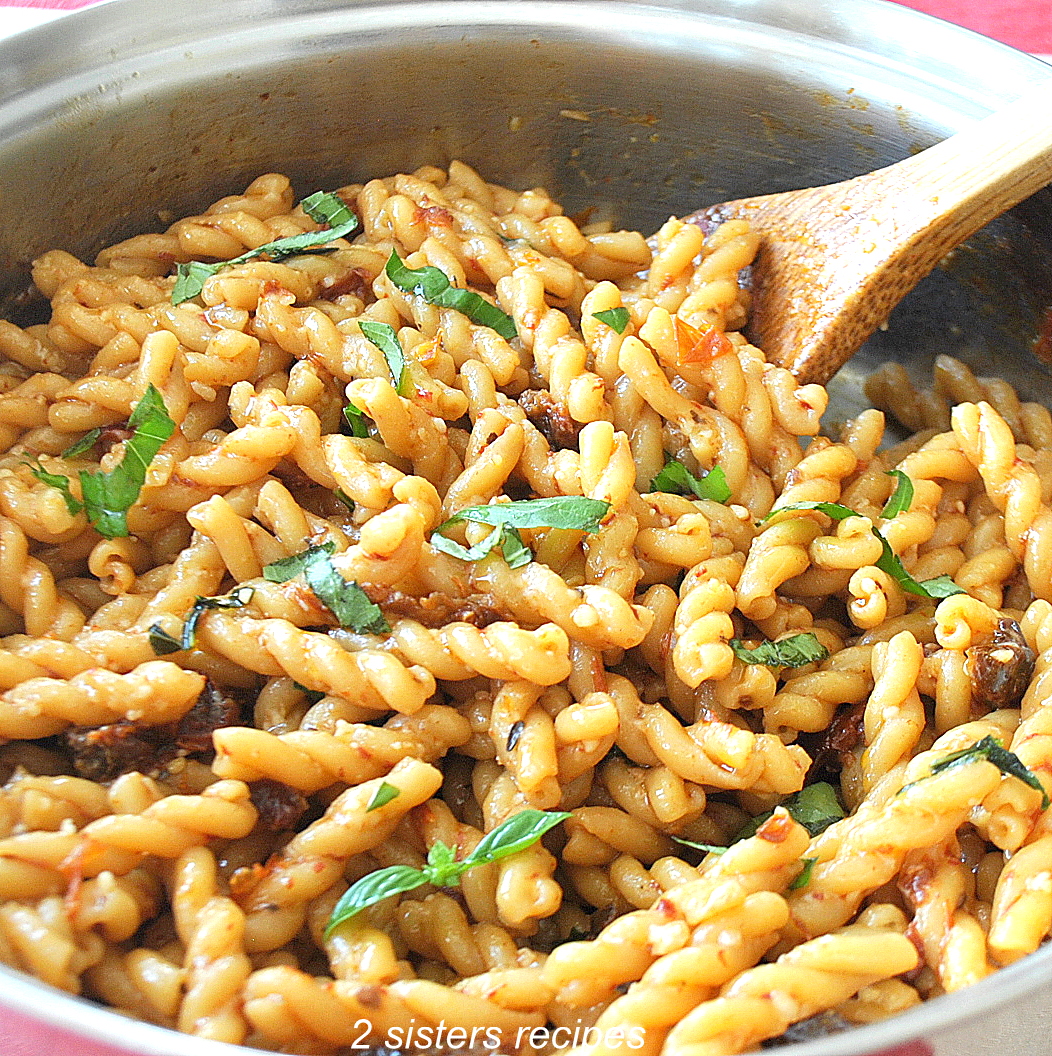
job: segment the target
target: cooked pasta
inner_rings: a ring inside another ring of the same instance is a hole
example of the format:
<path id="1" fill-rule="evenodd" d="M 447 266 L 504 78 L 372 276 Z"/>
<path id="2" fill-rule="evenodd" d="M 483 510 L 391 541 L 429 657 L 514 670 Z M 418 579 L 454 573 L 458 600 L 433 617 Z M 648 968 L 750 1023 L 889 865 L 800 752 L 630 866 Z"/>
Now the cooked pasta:
<path id="1" fill-rule="evenodd" d="M 962 987 L 1035 950 L 1052 933 L 1052 755 L 1046 686 L 1052 653 L 1052 474 L 1049 413 L 944 357 L 928 394 L 887 366 L 867 391 L 915 435 L 884 447 L 884 414 L 872 408 L 825 437 L 826 390 L 798 383 L 743 337 L 750 296 L 739 280 L 759 241 L 741 220 L 710 230 L 671 219 L 652 239 L 570 217 L 542 190 L 511 191 L 456 162 L 312 195 L 297 205 L 288 179 L 271 173 L 196 215 L 106 248 L 91 265 L 55 249 L 33 266 L 51 314 L 30 326 L 0 325 L 0 961 L 57 987 L 187 1034 L 302 1056 L 344 1056 L 359 1049 L 719 1056 L 751 1050 L 810 1016 L 846 1030 Z"/>

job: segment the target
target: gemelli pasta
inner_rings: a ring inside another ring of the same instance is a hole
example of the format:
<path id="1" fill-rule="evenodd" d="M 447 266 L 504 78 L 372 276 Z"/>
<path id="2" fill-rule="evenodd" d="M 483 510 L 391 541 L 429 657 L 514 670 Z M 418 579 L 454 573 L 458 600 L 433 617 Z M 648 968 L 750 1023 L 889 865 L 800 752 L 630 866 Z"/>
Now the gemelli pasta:
<path id="1" fill-rule="evenodd" d="M 1052 931 L 1052 453 L 1052 416 L 1000 383 L 941 358 L 930 393 L 889 365 L 868 382 L 874 408 L 824 434 L 825 389 L 799 383 L 743 337 L 755 235 L 739 220 L 708 230 L 672 219 L 652 239 L 569 216 L 542 190 L 507 190 L 457 162 L 295 199 L 287 178 L 269 173 L 204 212 L 104 249 L 92 265 L 56 249 L 34 263 L 34 284 L 51 306 L 45 322 L 0 327 L 0 960 L 51 985 L 188 1035 L 303 1056 L 342 1056 L 358 1050 L 721 1056 L 884 1018 L 971 983 L 1035 950 Z M 895 443 L 880 407 L 913 435 Z"/>

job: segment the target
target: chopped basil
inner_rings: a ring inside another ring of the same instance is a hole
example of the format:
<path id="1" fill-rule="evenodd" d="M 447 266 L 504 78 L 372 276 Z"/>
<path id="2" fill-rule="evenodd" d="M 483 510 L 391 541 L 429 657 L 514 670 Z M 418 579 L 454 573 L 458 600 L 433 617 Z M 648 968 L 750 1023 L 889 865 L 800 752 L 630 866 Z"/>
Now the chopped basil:
<path id="1" fill-rule="evenodd" d="M 817 782 L 807 786 L 784 801 L 779 805 L 787 810 L 791 817 L 806 829 L 812 837 L 818 835 L 835 822 L 841 820 L 846 816 L 833 786 L 826 782 Z M 734 842 L 752 836 L 773 813 L 773 809 L 755 818 L 736 835 Z"/>
<path id="2" fill-rule="evenodd" d="M 699 498 L 725 503 L 731 498 L 732 492 L 727 482 L 724 470 L 719 466 L 714 466 L 699 478 L 694 475 L 681 463 L 670 456 L 666 456 L 665 467 L 652 479 L 651 488 L 656 491 L 677 494 L 693 494 Z"/>
<path id="3" fill-rule="evenodd" d="M 383 780 L 371 798 L 366 808 L 366 813 L 371 812 L 384 806 L 396 798 L 400 795 L 400 791 L 397 787 L 390 784 Z"/>
<path id="4" fill-rule="evenodd" d="M 506 742 L 506 750 L 510 752 L 516 748 L 518 743 L 525 728 L 525 723 L 521 719 L 511 725 Z"/>
<path id="5" fill-rule="evenodd" d="M 702 843 L 672 835 L 671 839 L 676 842 L 688 847 L 708 853 L 721 854 L 725 853 L 729 848 L 726 846 Z"/>
<path id="6" fill-rule="evenodd" d="M 1036 774 L 1022 763 L 1016 754 L 1004 748 L 1002 743 L 992 735 L 988 735 L 969 747 L 952 752 L 931 765 L 931 774 L 934 775 L 955 767 L 984 759 L 994 764 L 1002 773 L 1019 779 L 1042 795 L 1042 810 L 1047 809 L 1052 802 Z M 915 781 L 903 786 L 900 793 L 919 782 Z"/>
<path id="7" fill-rule="evenodd" d="M 818 860 L 816 857 L 806 857 L 802 859 L 803 867 L 800 872 L 789 885 L 789 890 L 797 890 L 807 886 L 810 882 L 814 867 Z"/>
<path id="8" fill-rule="evenodd" d="M 388 324 L 367 320 L 359 320 L 359 327 L 363 335 L 382 352 L 390 370 L 394 386 L 399 395 L 405 395 L 406 373 L 406 359 L 395 329 Z"/>
<path id="9" fill-rule="evenodd" d="M 895 477 L 897 481 L 895 489 L 882 510 L 881 514 L 882 518 L 891 518 L 902 512 L 908 511 L 912 502 L 914 494 L 914 486 L 908 475 L 902 470 L 895 469 L 888 471 L 886 475 Z"/>
<path id="10" fill-rule="evenodd" d="M 617 307 L 593 313 L 593 317 L 599 320 L 609 326 L 619 334 L 623 334 L 630 320 L 630 313 L 628 309 L 624 307 Z"/>
<path id="11" fill-rule="evenodd" d="M 360 632 L 382 633 L 390 630 L 381 610 L 356 582 L 345 580 L 330 559 L 336 546 L 332 542 L 310 547 L 304 551 L 265 566 L 263 570 L 264 578 L 272 582 L 284 582 L 302 573 L 308 585 L 321 603 L 332 612 L 341 626 Z"/>
<path id="12" fill-rule="evenodd" d="M 518 336 L 514 320 L 499 308 L 492 304 L 476 292 L 452 286 L 449 277 L 437 267 L 427 266 L 417 269 L 410 269 L 393 249 L 385 267 L 385 273 L 394 285 L 403 291 L 421 296 L 429 303 L 441 307 L 455 309 L 478 325 L 487 326 L 509 341 Z"/>
<path id="13" fill-rule="evenodd" d="M 122 460 L 112 471 L 79 471 L 82 499 L 78 500 L 71 494 L 68 478 L 44 471 L 42 467 L 30 467 L 33 473 L 41 482 L 60 489 L 70 513 L 75 514 L 83 510 L 96 530 L 107 539 L 129 536 L 126 514 L 138 498 L 150 464 L 162 446 L 175 430 L 175 424 L 168 414 L 160 393 L 151 383 L 129 417 L 128 426 L 134 433 L 125 443 Z"/>
<path id="14" fill-rule="evenodd" d="M 324 692 L 311 689 L 294 680 L 292 685 L 304 695 L 310 704 L 316 704 L 326 696 Z"/>
<path id="15" fill-rule="evenodd" d="M 328 244 L 353 232 L 358 226 L 358 219 L 338 196 L 327 192 L 317 192 L 300 201 L 300 205 L 315 222 L 331 225 L 321 231 L 301 233 L 264 244 L 231 259 L 211 264 L 194 261 L 179 264 L 171 299 L 172 305 L 177 305 L 200 294 L 207 279 L 222 269 L 264 257 L 273 261 L 279 261 L 290 256 L 311 252 L 324 252 Z"/>
<path id="16" fill-rule="evenodd" d="M 470 854 L 460 861 L 456 861 L 456 850 L 437 840 L 430 848 L 425 866 L 421 869 L 398 865 L 376 870 L 351 885 L 336 904 L 326 929 L 326 936 L 361 910 L 393 895 L 407 892 L 425 884 L 446 887 L 457 884 L 464 872 L 474 867 L 503 859 L 532 845 L 557 824 L 571 816 L 569 812 L 556 811 L 550 812 L 539 811 L 531 808 L 515 814 L 485 836 Z"/>
<path id="17" fill-rule="evenodd" d="M 555 528 L 595 532 L 611 507 L 610 503 L 582 496 L 558 496 L 547 498 L 474 506 L 463 509 L 436 528 L 429 541 L 435 549 L 466 562 L 480 561 L 498 546 L 509 567 L 517 568 L 532 561 L 532 554 L 517 532 L 522 528 Z M 466 547 L 446 537 L 442 532 L 449 527 L 465 521 L 493 525 L 494 529 L 483 540 L 471 547 Z"/>
<path id="18" fill-rule="evenodd" d="M 170 634 L 159 624 L 156 623 L 150 626 L 148 633 L 148 641 L 155 655 L 164 655 L 184 650 L 181 641 Z"/>
<path id="19" fill-rule="evenodd" d="M 80 440 L 76 442 L 61 453 L 61 458 L 74 458 L 90 450 L 95 444 L 103 432 L 101 427 L 96 427 L 84 435 Z"/>
<path id="20" fill-rule="evenodd" d="M 925 581 L 918 581 L 910 575 L 881 532 L 874 526 L 871 531 L 881 541 L 882 555 L 875 565 L 892 577 L 904 592 L 926 598 L 939 599 L 966 592 L 954 583 L 948 575 L 941 575 Z M 838 522 L 852 516 L 860 516 L 857 512 L 839 503 L 808 501 L 776 507 L 762 521 L 766 521 L 782 512 L 801 510 L 822 512 Z"/>
<path id="21" fill-rule="evenodd" d="M 350 428 L 352 437 L 366 438 L 370 436 L 368 425 L 369 419 L 367 415 L 351 402 L 344 407 L 343 414 Z"/>
<path id="22" fill-rule="evenodd" d="M 355 508 L 355 503 L 341 488 L 337 487 L 333 493 L 337 500 L 346 507 L 349 511 L 353 513 Z"/>
<path id="23" fill-rule="evenodd" d="M 186 651 L 192 649 L 196 642 L 196 631 L 199 620 L 206 611 L 212 610 L 238 608 L 242 607 L 250 601 L 254 593 L 253 587 L 244 586 L 237 589 L 228 595 L 212 597 L 197 597 L 184 623 L 180 639 L 173 638 L 160 624 L 153 624 L 149 629 L 149 639 L 155 653 L 161 655 L 177 651 Z"/>
<path id="24" fill-rule="evenodd" d="M 754 648 L 749 648 L 739 639 L 732 639 L 730 645 L 736 657 L 745 663 L 795 668 L 824 659 L 829 655 L 826 649 L 812 632 L 803 632 L 777 641 L 766 641 Z"/>

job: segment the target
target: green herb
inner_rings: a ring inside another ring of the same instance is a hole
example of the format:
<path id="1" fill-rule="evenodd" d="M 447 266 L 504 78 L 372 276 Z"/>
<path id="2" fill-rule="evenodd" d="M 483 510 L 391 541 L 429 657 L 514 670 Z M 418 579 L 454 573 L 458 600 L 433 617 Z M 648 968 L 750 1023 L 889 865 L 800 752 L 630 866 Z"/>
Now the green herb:
<path id="1" fill-rule="evenodd" d="M 337 500 L 346 507 L 349 511 L 353 513 L 355 508 L 355 503 L 341 488 L 337 487 L 333 493 Z"/>
<path id="2" fill-rule="evenodd" d="M 308 585 L 321 603 L 332 612 L 341 626 L 360 632 L 382 633 L 390 630 L 381 610 L 356 582 L 345 580 L 331 560 L 336 545 L 329 542 L 318 546 L 310 546 L 304 551 L 265 566 L 263 570 L 264 578 L 272 582 L 284 582 L 302 573 Z"/>
<path id="3" fill-rule="evenodd" d="M 652 490 L 676 494 L 693 494 L 699 498 L 725 503 L 730 499 L 732 494 L 722 467 L 716 466 L 704 473 L 701 478 L 696 477 L 682 463 L 667 455 L 665 466 L 653 479 L 651 486 Z"/>
<path id="4" fill-rule="evenodd" d="M 62 452 L 61 458 L 74 458 L 90 450 L 95 444 L 103 432 L 101 427 L 97 427 L 84 434 L 86 435 Z"/>
<path id="5" fill-rule="evenodd" d="M 388 324 L 367 320 L 359 320 L 359 327 L 363 335 L 383 353 L 388 365 L 396 391 L 401 395 L 405 396 L 406 374 L 406 359 L 395 329 Z"/>
<path id="6" fill-rule="evenodd" d="M 623 307 L 617 307 L 593 313 L 593 317 L 599 320 L 609 326 L 619 334 L 623 334 L 630 320 L 630 313 L 628 309 Z"/>
<path id="7" fill-rule="evenodd" d="M 726 846 L 701 843 L 677 836 L 671 836 L 672 840 L 685 846 L 708 853 L 721 854 L 725 853 L 729 848 Z"/>
<path id="8" fill-rule="evenodd" d="M 70 516 L 75 516 L 83 510 L 83 504 L 73 495 L 70 485 L 70 479 L 64 475 L 52 473 L 44 469 L 39 461 L 34 464 L 27 463 L 33 476 L 43 483 L 56 489 L 61 493 Z"/>
<path id="9" fill-rule="evenodd" d="M 594 534 L 611 508 L 611 504 L 602 500 L 579 496 L 557 496 L 552 497 L 466 507 L 437 527 L 439 532 L 450 526 L 463 521 L 513 527 L 518 529 L 551 528 L 579 530 Z"/>
<path id="10" fill-rule="evenodd" d="M 370 420 L 367 415 L 352 403 L 348 403 L 344 408 L 343 413 L 351 431 L 351 436 L 359 438 L 368 438 L 370 435 L 368 427 L 368 423 Z"/>
<path id="11" fill-rule="evenodd" d="M 897 478 L 897 483 L 894 491 L 883 508 L 881 515 L 884 518 L 891 518 L 902 512 L 908 511 L 912 502 L 914 494 L 914 487 L 909 477 L 904 471 L 895 469 L 888 471 L 886 475 Z"/>
<path id="12" fill-rule="evenodd" d="M 595 532 L 611 507 L 608 502 L 579 496 L 559 496 L 547 498 L 467 507 L 437 527 L 429 540 L 435 549 L 466 562 L 482 560 L 498 547 L 510 568 L 518 568 L 532 561 L 532 554 L 518 533 L 521 528 L 555 528 Z M 448 527 L 465 521 L 493 525 L 493 530 L 483 540 L 471 547 L 465 547 L 442 534 Z"/>
<path id="13" fill-rule="evenodd" d="M 525 723 L 521 720 L 517 720 L 510 728 L 506 742 L 506 750 L 509 752 L 515 750 L 525 728 Z"/>
<path id="14" fill-rule="evenodd" d="M 966 592 L 954 583 L 950 577 L 944 574 L 929 580 L 918 581 L 907 572 L 900 559 L 894 552 L 882 533 L 875 526 L 871 529 L 882 545 L 882 554 L 875 565 L 892 577 L 905 592 L 921 597 L 939 599 Z M 822 512 L 838 522 L 852 516 L 860 516 L 857 512 L 839 503 L 808 501 L 776 507 L 764 518 L 762 523 L 783 512 L 801 510 Z"/>
<path id="15" fill-rule="evenodd" d="M 754 648 L 749 648 L 739 639 L 732 639 L 730 645 L 737 658 L 748 664 L 757 664 L 795 668 L 824 659 L 829 655 L 827 650 L 812 632 L 803 632 L 777 641 L 766 641 Z"/>
<path id="16" fill-rule="evenodd" d="M 128 425 L 134 434 L 125 442 L 123 459 L 112 471 L 91 473 L 83 470 L 79 474 L 82 498 L 78 501 L 72 494 L 67 477 L 47 472 L 39 466 L 30 468 L 37 479 L 60 490 L 72 515 L 84 510 L 96 530 L 107 539 L 129 536 L 126 514 L 138 498 L 150 464 L 163 444 L 175 431 L 175 424 L 168 414 L 160 392 L 151 384 L 132 412 Z"/>
<path id="17" fill-rule="evenodd" d="M 150 626 L 148 633 L 148 641 L 155 655 L 164 655 L 184 650 L 181 641 L 170 634 L 159 624 L 156 623 Z"/>
<path id="18" fill-rule="evenodd" d="M 325 192 L 316 192 L 301 201 L 300 205 L 315 222 L 330 224 L 328 228 L 314 232 L 306 232 L 264 244 L 231 259 L 211 264 L 194 261 L 179 264 L 171 299 L 172 305 L 177 305 L 200 294 L 207 279 L 222 269 L 264 257 L 273 261 L 279 261 L 290 256 L 313 252 L 324 252 L 328 244 L 353 232 L 358 226 L 358 219 L 338 196 Z"/>
<path id="19" fill-rule="evenodd" d="M 969 747 L 952 752 L 931 765 L 931 776 L 955 767 L 984 759 L 994 764 L 1002 773 L 1019 779 L 1042 795 L 1042 810 L 1047 809 L 1052 802 L 1036 774 L 1023 764 L 1016 754 L 1004 748 L 1002 743 L 992 735 L 988 735 Z M 919 782 L 914 781 L 902 787 L 899 794 Z"/>
<path id="20" fill-rule="evenodd" d="M 475 292 L 452 286 L 449 277 L 437 267 L 427 266 L 417 269 L 410 269 L 400 258 L 394 249 L 385 267 L 385 273 L 394 285 L 403 291 L 422 296 L 428 303 L 441 307 L 455 309 L 478 325 L 488 326 L 509 341 L 518 336 L 514 320 L 500 309 Z"/>
<path id="21" fill-rule="evenodd" d="M 180 639 L 173 638 L 160 624 L 153 624 L 149 629 L 149 641 L 155 652 L 160 655 L 177 651 L 186 651 L 195 647 L 197 626 L 202 615 L 207 611 L 242 607 L 250 601 L 254 593 L 253 587 L 244 586 L 237 589 L 228 595 L 212 597 L 197 597 L 184 623 Z"/>
<path id="22" fill-rule="evenodd" d="M 446 887 L 455 885 L 466 870 L 505 858 L 534 844 L 553 827 L 572 815 L 566 811 L 549 812 L 527 809 L 511 817 L 485 836 L 470 854 L 461 861 L 456 861 L 454 849 L 438 841 L 430 848 L 426 865 L 421 869 L 404 866 L 390 866 L 368 874 L 350 887 L 336 904 L 326 930 L 326 936 L 361 910 L 393 895 L 407 892 L 425 884 Z"/>
<path id="23" fill-rule="evenodd" d="M 812 837 L 818 835 L 835 822 L 842 819 L 846 816 L 833 786 L 826 782 L 817 782 L 807 786 L 781 803 L 780 806 L 786 809 L 792 818 L 806 829 Z M 755 818 L 737 834 L 734 842 L 752 836 L 775 811 L 771 810 Z"/>
<path id="24" fill-rule="evenodd" d="M 400 791 L 397 787 L 390 784 L 383 780 L 371 798 L 366 808 L 366 812 L 371 812 L 384 806 L 396 798 L 400 795 Z"/>
<path id="25" fill-rule="evenodd" d="M 316 704 L 326 696 L 324 692 L 313 690 L 294 680 L 292 685 L 298 690 L 304 694 L 310 704 Z"/>
<path id="26" fill-rule="evenodd" d="M 802 859 L 803 867 L 800 872 L 789 885 L 789 890 L 797 890 L 807 886 L 810 882 L 814 867 L 818 860 L 816 857 L 806 857 Z"/>

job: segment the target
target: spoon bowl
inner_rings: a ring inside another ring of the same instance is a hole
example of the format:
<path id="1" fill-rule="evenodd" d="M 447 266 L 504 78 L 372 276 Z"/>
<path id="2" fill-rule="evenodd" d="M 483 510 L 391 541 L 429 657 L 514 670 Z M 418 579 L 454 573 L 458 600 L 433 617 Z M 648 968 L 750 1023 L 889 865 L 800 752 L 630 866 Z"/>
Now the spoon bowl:
<path id="1" fill-rule="evenodd" d="M 746 219 L 763 238 L 753 268 L 753 297 L 748 334 L 770 359 L 792 370 L 803 382 L 827 382 L 885 320 L 896 305 L 950 251 L 989 222 L 1052 181 L 1052 89 L 1043 86 L 972 126 L 908 159 L 840 183 L 732 201 L 708 207 L 684 219 L 707 224 L 734 218 Z"/>

